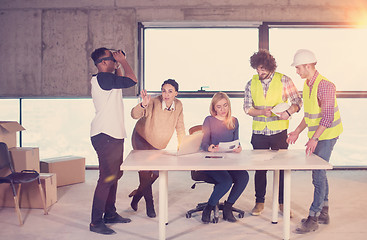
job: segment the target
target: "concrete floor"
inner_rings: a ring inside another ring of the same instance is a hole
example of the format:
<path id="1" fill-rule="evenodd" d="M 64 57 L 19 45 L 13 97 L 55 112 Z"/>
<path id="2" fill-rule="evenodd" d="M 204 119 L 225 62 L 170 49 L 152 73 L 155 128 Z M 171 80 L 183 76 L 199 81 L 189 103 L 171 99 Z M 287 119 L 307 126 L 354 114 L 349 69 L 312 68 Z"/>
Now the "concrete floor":
<path id="1" fill-rule="evenodd" d="M 127 195 L 138 185 L 137 172 L 126 172 L 120 181 L 117 204 L 118 211 L 122 216 L 131 218 L 133 222 L 126 224 L 115 224 L 110 226 L 118 233 L 111 236 L 105 236 L 90 232 L 88 228 L 90 216 L 92 197 L 98 174 L 97 170 L 86 170 L 86 183 L 70 185 L 58 188 L 58 202 L 50 208 L 49 215 L 45 216 L 42 209 L 21 209 L 25 222 L 23 226 L 19 226 L 17 216 L 13 208 L 0 208 L 0 239 L 22 239 L 26 240 L 51 239 L 79 240 L 110 239 L 149 240 L 158 239 L 158 217 L 153 219 L 146 217 L 144 200 L 140 202 L 138 211 L 134 212 L 130 207 L 130 199 Z M 186 211 L 194 207 L 196 203 L 207 200 L 212 188 L 209 184 L 199 184 L 195 190 L 190 188 L 193 182 L 190 178 L 190 172 L 169 172 L 169 224 L 167 228 L 167 239 L 171 240 L 214 239 L 254 239 L 259 240 L 282 239 L 283 225 L 281 215 L 278 224 L 271 224 L 272 173 L 268 172 L 268 191 L 265 212 L 260 216 L 251 216 L 248 212 L 252 209 L 254 202 L 254 186 L 253 178 L 254 172 L 250 172 L 250 180 L 247 188 L 235 205 L 245 211 L 245 217 L 234 223 L 224 222 L 221 216 L 218 224 L 201 224 L 201 214 L 195 214 L 189 220 L 185 216 Z M 291 239 L 313 240 L 324 239 L 340 240 L 349 239 L 357 240 L 362 239 L 367 239 L 367 172 L 362 170 L 345 171 L 333 170 L 328 172 L 330 188 L 330 211 L 331 223 L 327 225 L 321 225 L 318 231 L 302 235 L 296 234 L 294 231 L 302 218 L 307 216 L 313 193 L 313 187 L 311 183 L 311 171 L 298 171 L 292 172 L 292 193 L 291 203 L 294 216 L 291 220 Z M 153 186 L 155 199 L 158 199 L 158 182 Z M 158 201 L 156 201 L 156 212 L 158 213 Z"/>

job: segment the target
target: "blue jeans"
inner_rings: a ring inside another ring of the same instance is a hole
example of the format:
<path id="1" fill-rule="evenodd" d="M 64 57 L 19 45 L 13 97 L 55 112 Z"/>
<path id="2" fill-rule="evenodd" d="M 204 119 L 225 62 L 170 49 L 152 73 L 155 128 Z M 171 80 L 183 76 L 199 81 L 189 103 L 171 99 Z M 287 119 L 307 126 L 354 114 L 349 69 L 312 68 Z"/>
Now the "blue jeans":
<path id="1" fill-rule="evenodd" d="M 249 176 L 247 170 L 240 170 L 226 171 L 221 170 L 217 171 L 204 171 L 205 173 L 216 181 L 213 191 L 208 201 L 208 205 L 215 206 L 224 195 L 231 189 L 227 202 L 233 205 L 240 196 L 245 189 L 249 180 Z M 232 183 L 233 186 L 231 190 Z"/>
<path id="2" fill-rule="evenodd" d="M 312 170 L 312 182 L 314 186 L 314 196 L 313 201 L 310 208 L 309 215 L 312 216 L 319 216 L 323 206 L 328 206 L 328 199 L 329 189 L 328 182 L 326 174 L 326 170 Z M 315 150 L 314 154 L 320 157 L 326 161 L 329 162 L 330 157 L 334 146 L 338 138 L 327 140 L 323 140 L 319 141 Z"/>

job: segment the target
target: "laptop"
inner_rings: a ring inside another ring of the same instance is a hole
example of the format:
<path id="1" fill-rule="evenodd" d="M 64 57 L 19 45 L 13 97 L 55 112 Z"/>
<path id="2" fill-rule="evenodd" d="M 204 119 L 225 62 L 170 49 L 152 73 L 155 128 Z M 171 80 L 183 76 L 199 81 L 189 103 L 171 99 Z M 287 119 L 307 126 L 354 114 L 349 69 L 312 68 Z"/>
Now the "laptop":
<path id="1" fill-rule="evenodd" d="M 198 152 L 200 150 L 201 142 L 203 137 L 203 133 L 201 132 L 190 135 L 185 135 L 182 141 L 176 154 L 177 155 L 184 155 Z"/>

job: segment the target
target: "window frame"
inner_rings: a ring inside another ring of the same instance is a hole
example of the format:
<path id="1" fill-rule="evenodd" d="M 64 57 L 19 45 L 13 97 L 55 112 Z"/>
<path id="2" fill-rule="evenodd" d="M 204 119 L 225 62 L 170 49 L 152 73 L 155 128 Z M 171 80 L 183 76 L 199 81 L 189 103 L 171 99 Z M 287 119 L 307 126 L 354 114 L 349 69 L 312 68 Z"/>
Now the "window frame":
<path id="1" fill-rule="evenodd" d="M 253 21 L 255 22 L 138 22 L 138 77 L 140 80 L 138 86 L 138 96 L 145 85 L 145 67 L 144 58 L 145 51 L 144 47 L 145 35 L 145 30 L 153 28 L 170 28 L 174 29 L 181 28 L 258 28 L 259 48 L 268 49 L 269 51 L 269 30 L 272 28 L 351 28 L 359 26 L 354 22 L 259 22 Z M 204 90 L 190 91 L 181 91 L 178 93 L 178 97 L 183 98 L 211 98 L 217 91 L 208 91 Z M 367 91 L 336 91 L 337 98 L 367 98 Z M 230 97 L 237 98 L 243 98 L 243 91 L 225 91 Z M 147 91 L 152 94 L 160 94 L 160 91 Z"/>
<path id="2" fill-rule="evenodd" d="M 138 25 L 138 76 L 140 80 L 138 84 L 138 94 L 140 94 L 140 90 L 145 89 L 145 51 L 144 47 L 145 37 L 145 30 L 154 28 L 161 29 L 174 29 L 201 28 L 205 29 L 212 28 L 255 28 L 259 29 L 263 22 L 253 21 L 248 22 L 139 22 Z M 178 97 L 183 98 L 195 98 L 199 97 L 210 98 L 218 91 L 209 91 L 202 89 L 203 90 L 189 91 L 179 91 Z M 231 97 L 242 97 L 243 93 L 240 91 L 224 91 Z M 159 91 L 149 91 L 148 89 L 148 93 L 155 95 L 162 93 Z"/>

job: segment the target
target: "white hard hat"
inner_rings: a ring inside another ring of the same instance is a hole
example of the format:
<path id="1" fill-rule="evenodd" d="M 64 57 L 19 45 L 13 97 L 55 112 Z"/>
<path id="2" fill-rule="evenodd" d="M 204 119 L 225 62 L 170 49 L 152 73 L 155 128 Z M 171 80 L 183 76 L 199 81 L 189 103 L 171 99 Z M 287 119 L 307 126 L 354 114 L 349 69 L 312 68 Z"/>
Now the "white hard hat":
<path id="1" fill-rule="evenodd" d="M 305 49 L 300 49 L 295 53 L 293 63 L 292 62 L 291 66 L 296 66 L 304 64 L 315 63 L 317 62 L 317 60 L 313 52 L 309 50 Z"/>

